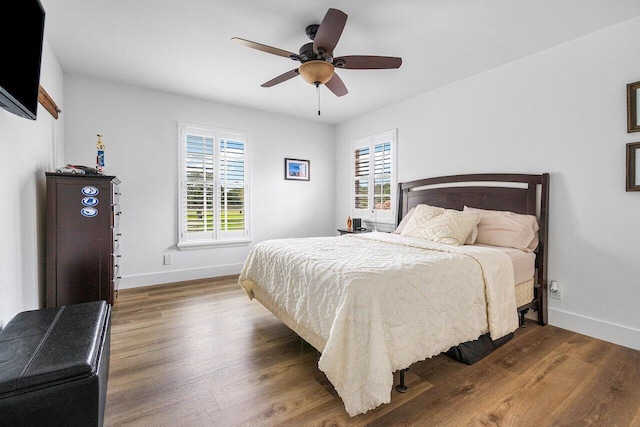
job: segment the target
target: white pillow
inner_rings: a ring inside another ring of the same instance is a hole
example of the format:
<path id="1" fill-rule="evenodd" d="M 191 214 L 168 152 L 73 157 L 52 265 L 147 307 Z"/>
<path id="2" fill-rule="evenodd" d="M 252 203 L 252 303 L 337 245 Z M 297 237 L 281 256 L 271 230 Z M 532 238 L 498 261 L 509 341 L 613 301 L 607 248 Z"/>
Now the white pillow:
<path id="1" fill-rule="evenodd" d="M 539 226 L 536 217 L 532 215 L 519 214 L 508 211 L 485 210 L 464 206 L 464 212 L 477 213 L 480 217 L 477 227 L 478 232 L 476 243 L 505 247 L 510 247 L 522 250 L 528 252 L 532 252 L 537 246 L 539 242 L 538 232 Z"/>
<path id="2" fill-rule="evenodd" d="M 402 236 L 415 237 L 455 246 L 463 245 L 478 223 L 479 218 L 477 214 L 473 213 L 467 213 L 455 210 L 425 205 L 418 205 L 401 233 Z"/>
<path id="3" fill-rule="evenodd" d="M 476 242 L 478 234 L 478 230 L 477 223 L 473 228 L 471 232 L 468 236 L 464 244 L 467 245 L 472 245 Z M 479 222 L 480 218 L 478 215 L 478 220 Z"/>
<path id="4" fill-rule="evenodd" d="M 403 232 L 402 231 L 413 214 L 414 210 L 415 212 L 415 207 L 412 207 L 403 218 L 396 229 L 395 229 L 393 233 L 396 234 L 400 234 Z"/>

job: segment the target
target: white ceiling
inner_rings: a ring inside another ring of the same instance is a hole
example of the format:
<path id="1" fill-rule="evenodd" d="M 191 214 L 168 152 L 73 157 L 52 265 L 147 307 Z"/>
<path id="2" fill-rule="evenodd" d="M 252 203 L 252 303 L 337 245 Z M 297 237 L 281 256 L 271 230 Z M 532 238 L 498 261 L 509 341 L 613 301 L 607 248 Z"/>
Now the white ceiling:
<path id="1" fill-rule="evenodd" d="M 41 0 L 46 12 L 45 35 L 64 72 L 85 75 L 157 90 L 335 124 L 465 78 L 640 15 L 640 0 L 336 0 L 332 2 L 307 0 Z M 297 77 L 270 88 L 261 88 L 261 84 L 298 66 L 297 62 L 242 46 L 231 41 L 231 37 L 239 37 L 297 53 L 299 47 L 310 41 L 305 34 L 306 25 L 321 22 L 328 8 L 340 9 L 348 15 L 346 26 L 334 52 L 335 56 L 354 55 L 402 56 L 403 66 L 394 70 L 338 70 L 350 93 L 339 98 L 324 87 L 320 88 L 322 115 L 318 117 L 316 88 Z"/>

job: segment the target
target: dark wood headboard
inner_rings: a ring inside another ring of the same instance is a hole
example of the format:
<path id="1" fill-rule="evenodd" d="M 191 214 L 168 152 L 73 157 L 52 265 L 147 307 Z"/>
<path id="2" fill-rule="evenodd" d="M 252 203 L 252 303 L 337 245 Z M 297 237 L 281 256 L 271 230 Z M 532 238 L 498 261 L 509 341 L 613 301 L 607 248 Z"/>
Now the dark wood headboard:
<path id="1" fill-rule="evenodd" d="M 509 211 L 537 216 L 540 228 L 539 233 L 539 245 L 536 251 L 536 261 L 537 275 L 534 308 L 538 314 L 538 323 L 547 325 L 547 252 L 548 230 L 548 197 L 549 173 L 539 175 L 521 174 L 479 174 L 457 175 L 429 178 L 398 184 L 398 207 L 397 225 L 411 208 L 421 203 L 451 209 L 462 210 L 466 206 L 483 209 Z"/>

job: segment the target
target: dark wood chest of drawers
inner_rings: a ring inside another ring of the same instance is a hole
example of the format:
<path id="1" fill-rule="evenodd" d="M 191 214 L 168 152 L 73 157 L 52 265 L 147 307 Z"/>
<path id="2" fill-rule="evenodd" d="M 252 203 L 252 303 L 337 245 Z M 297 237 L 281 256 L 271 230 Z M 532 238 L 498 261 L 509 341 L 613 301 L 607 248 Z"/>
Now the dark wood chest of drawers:
<path id="1" fill-rule="evenodd" d="M 53 173 L 46 173 L 47 190 L 46 205 L 46 307 L 52 307 L 101 300 L 106 300 L 109 304 L 113 304 L 119 281 L 120 241 L 119 222 L 120 212 L 118 187 L 120 183 L 117 177 L 105 175 L 84 175 Z"/>

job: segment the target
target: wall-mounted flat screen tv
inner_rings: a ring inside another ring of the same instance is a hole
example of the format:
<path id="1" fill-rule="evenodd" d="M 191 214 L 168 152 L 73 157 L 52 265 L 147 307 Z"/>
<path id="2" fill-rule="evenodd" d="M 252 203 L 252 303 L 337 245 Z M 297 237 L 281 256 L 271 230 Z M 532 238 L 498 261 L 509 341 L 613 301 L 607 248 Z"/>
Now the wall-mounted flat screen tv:
<path id="1" fill-rule="evenodd" d="M 3 22 L 0 26 L 0 106 L 12 113 L 35 121 L 37 116 L 38 99 L 44 30 L 45 12 L 39 0 L 2 0 L 0 4 L 0 16 Z"/>

